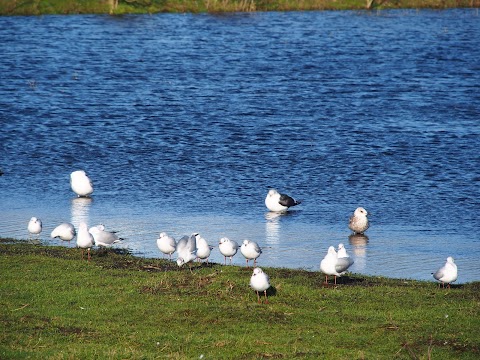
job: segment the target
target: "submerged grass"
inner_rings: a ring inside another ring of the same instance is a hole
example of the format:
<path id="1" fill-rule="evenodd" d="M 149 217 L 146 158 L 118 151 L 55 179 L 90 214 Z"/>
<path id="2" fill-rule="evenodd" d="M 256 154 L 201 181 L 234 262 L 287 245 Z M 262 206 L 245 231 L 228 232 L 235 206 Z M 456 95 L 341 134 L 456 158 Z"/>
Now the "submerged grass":
<path id="1" fill-rule="evenodd" d="M 80 258 L 80 251 L 72 248 L 31 245 L 24 241 L 4 239 L 0 242 L 0 266 L 2 277 L 0 287 L 0 358 L 76 359 L 81 358 L 153 358 L 258 359 L 378 358 L 421 359 L 478 359 L 480 355 L 480 282 L 454 286 L 451 290 L 440 289 L 436 283 L 355 275 L 343 277 L 339 286 L 324 285 L 322 273 L 278 268 L 263 268 L 271 277 L 272 287 L 269 291 L 269 304 L 257 304 L 255 293 L 248 286 L 252 269 L 217 264 L 178 268 L 175 263 L 160 259 L 142 259 L 120 251 L 94 251 L 90 264 Z"/>
<path id="2" fill-rule="evenodd" d="M 239 12 L 268 11 L 293 11 L 326 10 L 390 9 L 411 8 L 453 8 L 480 7 L 480 0 L 304 0 L 300 1 L 286 0 L 21 0 L 1 0 L 0 5 L 0 15 L 35 15 L 58 14 L 100 14 L 157 13 L 172 12 L 170 13 Z"/>

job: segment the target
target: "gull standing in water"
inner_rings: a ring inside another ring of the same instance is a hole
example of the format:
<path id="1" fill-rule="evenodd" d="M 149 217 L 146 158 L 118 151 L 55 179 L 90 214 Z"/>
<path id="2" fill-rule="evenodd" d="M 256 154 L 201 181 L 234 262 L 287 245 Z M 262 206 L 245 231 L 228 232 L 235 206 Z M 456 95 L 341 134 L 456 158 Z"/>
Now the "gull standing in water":
<path id="1" fill-rule="evenodd" d="M 368 213 L 363 207 L 358 207 L 354 212 L 354 214 L 350 217 L 348 226 L 354 233 L 358 234 L 362 234 L 369 228 Z"/>
<path id="2" fill-rule="evenodd" d="M 233 240 L 228 239 L 230 238 L 224 237 L 220 239 L 219 246 L 219 250 L 224 257 L 225 261 L 225 266 L 226 264 L 226 258 L 230 256 L 230 264 L 232 264 L 232 260 L 233 256 L 237 253 L 239 245 Z"/>
<path id="3" fill-rule="evenodd" d="M 286 212 L 290 207 L 295 206 L 301 203 L 301 201 L 298 201 L 291 197 L 285 194 L 281 194 L 275 189 L 270 189 L 265 199 L 265 204 L 268 209 L 273 212 Z"/>
<path id="4" fill-rule="evenodd" d="M 162 253 L 169 255 L 169 259 L 171 260 L 171 256 L 176 250 L 176 242 L 174 238 L 170 236 L 165 232 L 160 232 L 159 237 L 156 242 L 157 242 L 157 246 Z"/>
<path id="5" fill-rule="evenodd" d="M 70 223 L 62 223 L 56 227 L 51 233 L 51 238 L 58 238 L 64 241 L 71 241 L 76 235 L 76 231 L 74 225 Z"/>
<path id="6" fill-rule="evenodd" d="M 450 283 L 455 282 L 457 279 L 458 275 L 457 266 L 454 262 L 454 260 L 452 257 L 448 257 L 446 263 L 439 269 L 434 273 L 433 272 L 433 277 L 438 281 L 440 281 L 444 289 L 446 283 L 447 284 L 447 288 L 450 288 Z"/>
<path id="7" fill-rule="evenodd" d="M 197 233 L 195 235 L 197 252 L 196 250 L 197 260 L 202 260 L 206 259 L 207 265 L 208 263 L 208 259 L 210 255 L 213 248 L 213 247 L 209 245 L 207 241 L 201 236 Z"/>
<path id="8" fill-rule="evenodd" d="M 196 258 L 196 246 L 195 233 L 190 236 L 184 236 L 178 241 L 176 250 L 178 255 L 177 261 L 177 265 L 180 267 L 185 264 L 194 261 Z M 189 263 L 190 271 L 191 269 L 190 265 Z"/>
<path id="9" fill-rule="evenodd" d="M 81 222 L 79 225 L 77 235 L 77 247 L 81 248 L 82 250 L 82 260 L 84 256 L 84 249 L 87 249 L 88 256 L 87 260 L 90 261 L 91 256 L 90 254 L 90 250 L 94 245 L 94 239 L 92 235 L 88 230 L 87 224 L 85 222 Z"/>
<path id="10" fill-rule="evenodd" d="M 246 266 L 248 267 L 249 260 L 254 260 L 254 268 L 256 265 L 256 259 L 261 255 L 262 251 L 258 244 L 256 242 L 249 240 L 244 240 L 240 248 L 242 254 L 246 259 Z"/>
<path id="11" fill-rule="evenodd" d="M 77 170 L 70 174 L 70 184 L 73 191 L 80 197 L 89 197 L 93 192 L 93 186 L 91 181 L 85 171 L 81 170 Z"/>
<path id="12" fill-rule="evenodd" d="M 41 220 L 35 217 L 32 217 L 29 221 L 28 226 L 27 228 L 31 236 L 34 235 L 38 235 L 41 233 L 42 229 L 42 224 Z"/>
<path id="13" fill-rule="evenodd" d="M 114 233 L 116 232 L 105 231 L 105 227 L 102 223 L 98 225 L 94 226 L 89 229 L 88 232 L 93 236 L 96 247 L 97 246 L 109 247 L 110 246 L 121 241 L 121 239 Z"/>
<path id="14" fill-rule="evenodd" d="M 263 272 L 263 270 L 262 269 L 257 267 L 253 271 L 253 273 L 250 280 L 250 286 L 256 291 L 257 295 L 258 303 L 261 303 L 259 292 L 264 292 L 265 299 L 265 303 L 268 303 L 267 292 L 267 290 L 270 286 L 269 278 L 267 274 Z"/>

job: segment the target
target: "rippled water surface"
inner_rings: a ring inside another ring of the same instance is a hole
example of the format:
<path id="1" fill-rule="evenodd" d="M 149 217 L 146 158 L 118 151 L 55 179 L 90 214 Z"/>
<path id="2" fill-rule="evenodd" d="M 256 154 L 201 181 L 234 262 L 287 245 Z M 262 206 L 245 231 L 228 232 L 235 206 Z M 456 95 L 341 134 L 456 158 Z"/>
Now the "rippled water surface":
<path id="1" fill-rule="evenodd" d="M 0 179 L 0 236 L 28 239 L 27 224 L 32 215 L 41 218 L 45 227 L 40 239 L 48 242 L 50 231 L 61 221 L 103 223 L 126 239 L 122 244 L 141 256 L 161 257 L 155 242 L 161 230 L 176 236 L 199 232 L 214 246 L 223 235 L 240 242 L 248 237 L 265 248 L 258 264 L 316 270 L 328 247 L 343 242 L 355 260 L 352 272 L 418 279 L 431 279 L 430 273 L 443 264 L 447 256 L 455 257 L 459 270 L 459 282 L 480 280 L 480 238 L 478 234 L 480 203 L 480 17 L 475 9 L 439 11 L 311 12 L 210 15 L 74 16 L 0 17 L 0 167 L 4 174 Z M 276 216 L 267 212 L 263 200 L 270 186 L 304 201 L 287 215 Z M 76 199 L 69 185 L 69 173 L 80 168 L 87 170 L 95 185 L 93 200 Z M 356 206 L 364 206 L 371 214 L 367 237 L 351 237 L 346 223 Z M 211 260 L 224 261 L 215 247 Z M 234 258 L 235 265 L 245 263 L 241 253 Z"/>

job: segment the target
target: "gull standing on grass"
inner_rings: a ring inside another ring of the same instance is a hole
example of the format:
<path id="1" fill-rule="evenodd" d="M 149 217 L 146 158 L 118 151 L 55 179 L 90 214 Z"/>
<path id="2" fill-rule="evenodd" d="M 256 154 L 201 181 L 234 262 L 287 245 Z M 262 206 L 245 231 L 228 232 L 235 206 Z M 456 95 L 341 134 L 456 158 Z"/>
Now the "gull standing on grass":
<path id="1" fill-rule="evenodd" d="M 262 251 L 258 244 L 256 242 L 249 240 L 244 240 L 240 248 L 242 254 L 246 259 L 246 265 L 248 268 L 249 262 L 249 260 L 254 260 L 254 268 L 256 265 L 256 259 L 261 255 Z"/>
<path id="2" fill-rule="evenodd" d="M 233 256 L 237 253 L 239 246 L 234 240 L 230 240 L 229 238 L 225 237 L 224 237 L 220 239 L 219 244 L 219 250 L 224 257 L 225 261 L 225 266 L 226 264 L 226 258 L 229 257 L 230 259 L 230 264 L 232 264 L 232 260 Z"/>
<path id="3" fill-rule="evenodd" d="M 188 263 L 191 271 L 190 263 L 196 259 L 196 246 L 195 233 L 190 236 L 184 236 L 178 241 L 177 246 L 177 252 L 178 256 L 177 261 L 177 265 L 180 267 L 185 264 Z"/>
<path id="4" fill-rule="evenodd" d="M 88 231 L 93 236 L 96 247 L 97 246 L 109 247 L 110 246 L 121 241 L 121 239 L 117 236 L 115 232 L 105 230 L 105 226 L 103 224 L 99 224 L 90 228 Z"/>
<path id="5" fill-rule="evenodd" d="M 337 256 L 339 261 L 337 264 L 337 271 L 341 272 L 338 267 L 342 263 L 344 263 L 346 267 L 344 271 L 346 271 L 354 262 L 354 261 L 348 254 L 345 248 L 343 243 L 339 243 L 338 245 Z M 345 261 L 340 261 L 340 259 L 345 259 Z"/>
<path id="6" fill-rule="evenodd" d="M 197 233 L 195 235 L 197 252 L 196 250 L 197 260 L 202 260 L 206 259 L 207 265 L 208 263 L 208 259 L 210 255 L 213 248 L 213 247 L 209 245 L 207 241 L 201 236 Z"/>
<path id="7" fill-rule="evenodd" d="M 28 226 L 27 228 L 31 236 L 34 235 L 38 235 L 41 233 L 42 229 L 42 224 L 41 220 L 36 217 L 32 217 L 29 221 Z"/>
<path id="8" fill-rule="evenodd" d="M 265 204 L 268 209 L 273 212 L 286 212 L 290 207 L 295 206 L 301 203 L 301 201 L 298 201 L 291 197 L 285 194 L 281 194 L 275 189 L 270 189 L 265 199 Z"/>
<path id="9" fill-rule="evenodd" d="M 455 282 L 457 279 L 458 275 L 457 266 L 454 262 L 453 258 L 449 256 L 447 259 L 446 263 L 439 269 L 434 273 L 432 273 L 434 278 L 442 284 L 443 288 L 445 287 L 445 284 L 447 284 L 447 288 L 450 288 L 450 283 Z"/>
<path id="10" fill-rule="evenodd" d="M 349 264 L 349 258 L 338 258 L 338 254 L 333 246 L 330 246 L 327 254 L 321 262 L 320 265 L 320 269 L 325 275 L 325 283 L 328 284 L 328 276 L 333 274 L 334 278 L 334 283 L 336 286 L 336 278 L 342 276 L 351 264 Z"/>
<path id="11" fill-rule="evenodd" d="M 265 303 L 268 303 L 267 292 L 267 290 L 270 286 L 269 278 L 267 274 L 263 272 L 263 270 L 262 269 L 257 267 L 253 271 L 253 273 L 250 280 L 250 286 L 256 291 L 257 295 L 258 303 L 261 303 L 259 292 L 264 292 L 265 299 Z"/>
<path id="12" fill-rule="evenodd" d="M 368 213 L 363 207 L 358 207 L 354 212 L 354 214 L 350 217 L 348 226 L 354 233 L 358 234 L 362 234 L 369 228 Z"/>
<path id="13" fill-rule="evenodd" d="M 70 223 L 62 223 L 56 227 L 51 233 L 51 238 L 58 238 L 64 241 L 71 241 L 76 235 L 76 231 L 74 225 Z"/>
<path id="14" fill-rule="evenodd" d="M 94 245 L 94 239 L 92 235 L 88 230 L 87 224 L 85 222 L 81 222 L 79 225 L 77 235 L 77 247 L 81 248 L 82 250 L 82 261 L 84 257 L 84 249 L 87 249 L 88 256 L 87 260 L 90 261 L 91 256 L 90 253 L 91 247 L 95 246 Z"/>
<path id="15" fill-rule="evenodd" d="M 90 179 L 84 170 L 78 170 L 70 173 L 70 184 L 73 191 L 80 197 L 89 197 L 93 192 L 93 187 L 92 183 Z"/>
<path id="16" fill-rule="evenodd" d="M 156 241 L 157 242 L 157 246 L 162 253 L 168 255 L 169 255 L 169 259 L 171 260 L 171 256 L 176 250 L 176 242 L 174 238 L 170 236 L 165 232 L 160 232 L 159 237 Z"/>

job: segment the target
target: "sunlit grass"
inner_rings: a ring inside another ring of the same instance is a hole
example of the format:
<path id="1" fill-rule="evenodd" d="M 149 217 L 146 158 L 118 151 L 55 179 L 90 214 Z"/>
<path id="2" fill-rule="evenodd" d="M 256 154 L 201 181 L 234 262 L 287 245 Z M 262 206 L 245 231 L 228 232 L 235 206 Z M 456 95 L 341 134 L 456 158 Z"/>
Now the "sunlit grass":
<path id="1" fill-rule="evenodd" d="M 91 263 L 80 259 L 80 251 L 72 248 L 35 246 L 20 242 L 0 243 L 0 266 L 2 277 L 0 288 L 0 358 L 165 358 L 233 358 L 237 359 L 276 358 L 400 358 L 455 358 L 479 358 L 480 329 L 480 282 L 458 285 L 449 290 L 440 289 L 436 283 L 352 275 L 342 278 L 343 283 L 337 286 L 324 285 L 322 273 L 287 269 L 263 268 L 271 277 L 272 287 L 269 291 L 270 304 L 257 304 L 255 292 L 248 285 L 252 269 L 236 266 L 196 265 L 191 272 L 187 267 L 179 269 L 173 262 L 159 259 L 141 259 L 122 252 L 94 252 Z"/>
<path id="2" fill-rule="evenodd" d="M 299 1 L 285 0 L 135 0 L 119 0 L 118 5 L 114 7 L 114 1 L 102 0 L 28 0 L 21 1 L 12 0 L 1 0 L 0 5 L 0 15 L 34 15 L 57 14 L 106 14 L 110 13 L 119 15 L 131 13 L 159 13 L 168 12 L 172 13 L 237 12 L 272 11 L 298 11 L 321 10 L 356 10 L 369 8 L 376 9 L 423 8 L 433 8 L 437 9 L 448 8 L 455 8 L 480 7 L 480 0 L 401 0 L 397 1 L 383 0 L 306 0 Z"/>

